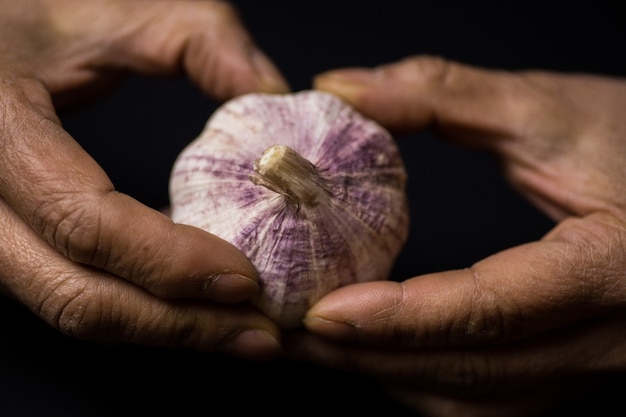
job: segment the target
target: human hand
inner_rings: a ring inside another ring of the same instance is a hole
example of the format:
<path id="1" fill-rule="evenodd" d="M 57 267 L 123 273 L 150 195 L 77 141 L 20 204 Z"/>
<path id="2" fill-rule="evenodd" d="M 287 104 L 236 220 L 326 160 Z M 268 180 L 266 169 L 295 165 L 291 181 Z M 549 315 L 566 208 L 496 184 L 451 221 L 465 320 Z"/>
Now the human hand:
<path id="1" fill-rule="evenodd" d="M 231 245 L 199 229 L 174 223 L 166 216 L 115 190 L 105 173 L 61 126 L 53 105 L 67 104 L 87 94 L 102 90 L 128 70 L 149 75 L 167 75 L 184 72 L 207 94 L 218 101 L 252 90 L 283 92 L 289 88 L 271 62 L 255 46 L 231 7 L 221 1 L 124 0 L 44 0 L 14 1 L 0 0 L 0 139 L 0 292 L 15 298 L 60 331 L 80 339 L 219 351 L 260 359 L 276 354 L 278 330 L 270 320 L 241 303 L 257 291 L 257 273 L 247 258 Z"/>
<path id="2" fill-rule="evenodd" d="M 453 143 L 485 149 L 500 158 L 506 176 L 517 189 L 558 223 L 540 240 L 499 252 L 465 269 L 428 274 L 399 282 L 369 282 L 341 288 L 323 298 L 310 310 L 304 323 L 311 334 L 296 335 L 287 348 L 290 356 L 338 368 L 362 372 L 383 382 L 400 400 L 429 416 L 530 416 L 580 393 L 601 372 L 623 371 L 626 364 L 624 337 L 626 286 L 626 80 L 586 75 L 569 75 L 537 71 L 513 72 L 478 69 L 432 57 L 414 57 L 375 69 L 343 69 L 319 75 L 314 87 L 340 95 L 358 109 L 398 133 L 430 128 Z"/>

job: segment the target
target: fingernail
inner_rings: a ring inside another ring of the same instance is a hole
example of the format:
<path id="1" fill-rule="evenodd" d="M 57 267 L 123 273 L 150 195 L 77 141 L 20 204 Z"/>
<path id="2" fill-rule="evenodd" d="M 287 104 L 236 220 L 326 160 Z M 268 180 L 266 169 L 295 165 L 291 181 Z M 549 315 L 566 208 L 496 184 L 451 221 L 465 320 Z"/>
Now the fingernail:
<path id="1" fill-rule="evenodd" d="M 364 68 L 344 68 L 346 69 L 334 70 L 319 74 L 315 78 L 315 82 L 325 82 L 344 84 L 369 84 L 377 80 L 379 72 L 374 69 Z"/>
<path id="2" fill-rule="evenodd" d="M 319 317 L 306 317 L 303 321 L 307 329 L 319 335 L 337 340 L 347 341 L 356 339 L 358 335 L 356 326 L 343 322 L 339 322 Z"/>
<path id="3" fill-rule="evenodd" d="M 278 340 L 271 334 L 265 330 L 255 329 L 243 331 L 232 338 L 223 345 L 223 349 L 226 353 L 243 358 L 259 360 L 266 360 L 273 359 L 279 356 L 281 352 L 281 346 Z"/>
<path id="4" fill-rule="evenodd" d="M 220 274 L 209 278 L 206 282 L 205 292 L 211 300 L 228 303 L 234 303 L 244 301 L 248 299 L 258 291 L 258 284 L 250 278 L 237 274 Z"/>
<path id="5" fill-rule="evenodd" d="M 363 69 L 356 68 L 350 69 L 335 70 L 317 75 L 313 80 L 313 87 L 318 90 L 326 91 L 342 97 L 349 102 L 359 102 L 362 95 L 367 93 L 375 82 L 377 78 L 375 71 L 368 69 Z"/>
<path id="6" fill-rule="evenodd" d="M 288 93 L 290 89 L 289 85 L 268 57 L 264 53 L 257 49 L 252 51 L 251 58 L 252 64 L 261 79 L 261 89 L 267 92 L 276 93 Z"/>

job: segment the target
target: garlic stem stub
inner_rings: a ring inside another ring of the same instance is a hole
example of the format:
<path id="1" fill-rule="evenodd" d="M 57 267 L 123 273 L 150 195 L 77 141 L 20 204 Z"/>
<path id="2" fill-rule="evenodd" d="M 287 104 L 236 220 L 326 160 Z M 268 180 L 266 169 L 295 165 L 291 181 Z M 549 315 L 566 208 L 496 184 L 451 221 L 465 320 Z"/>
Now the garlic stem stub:
<path id="1" fill-rule="evenodd" d="M 264 186 L 282 195 L 292 204 L 305 204 L 312 207 L 319 204 L 321 200 L 328 196 L 329 191 L 324 186 L 323 180 L 320 176 L 315 166 L 292 149 L 285 145 L 272 145 L 264 151 L 261 157 L 254 162 L 254 172 L 249 177 L 253 183 Z"/>
<path id="2" fill-rule="evenodd" d="M 175 161 L 170 180 L 171 215 L 174 221 L 199 227 L 231 243 L 249 257 L 259 272 L 261 290 L 251 302 L 286 330 L 298 327 L 309 308 L 324 295 L 339 287 L 358 282 L 388 279 L 393 264 L 408 237 L 409 213 L 406 191 L 407 174 L 399 151 L 392 136 L 382 127 L 359 113 L 337 97 L 328 93 L 308 90 L 284 95 L 253 93 L 231 99 L 215 111 L 198 137 L 185 148 Z"/>

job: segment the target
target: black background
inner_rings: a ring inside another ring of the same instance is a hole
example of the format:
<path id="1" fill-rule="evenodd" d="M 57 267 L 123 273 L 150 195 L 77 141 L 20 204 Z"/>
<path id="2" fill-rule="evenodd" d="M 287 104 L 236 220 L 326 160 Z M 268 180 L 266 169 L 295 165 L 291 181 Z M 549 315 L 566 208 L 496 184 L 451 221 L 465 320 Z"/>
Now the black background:
<path id="1" fill-rule="evenodd" d="M 0 305 L 0 416 L 130 416 L 172 412 L 180 416 L 233 412 L 265 411 L 279 416 L 307 412 L 371 412 L 380 407 L 390 415 L 408 414 L 402 407 L 391 402 L 363 377 L 289 363 L 256 364 L 187 352 L 131 347 L 108 347 L 70 340 L 54 331 L 12 302 Z M 585 72 L 621 76 L 625 74 L 624 43 L 624 19 L 615 7 L 605 7 L 600 3 L 563 7 L 499 2 L 464 3 L 391 1 L 364 4 L 360 1 L 322 0 L 308 2 L 265 1 L 233 1 L 255 39 L 280 67 L 294 90 L 308 89 L 315 73 L 342 66 L 373 66 L 423 52 L 481 66 L 514 70 L 536 68 L 567 72 Z M 496 164 L 485 154 L 449 146 L 426 132 L 397 137 L 410 173 L 409 187 L 412 209 L 411 238 L 395 266 L 394 279 L 404 279 L 414 275 L 465 266 L 498 250 L 541 237 L 553 224 L 508 187 L 501 177 Z M 103 100 L 62 114 L 63 124 L 107 171 L 118 189 L 158 209 L 168 204 L 167 183 L 173 161 L 183 147 L 195 137 L 216 105 L 183 79 L 149 79 L 132 76 Z M 578 410 L 589 410 L 611 399 L 612 387 L 606 387 L 605 396 L 576 406 Z"/>

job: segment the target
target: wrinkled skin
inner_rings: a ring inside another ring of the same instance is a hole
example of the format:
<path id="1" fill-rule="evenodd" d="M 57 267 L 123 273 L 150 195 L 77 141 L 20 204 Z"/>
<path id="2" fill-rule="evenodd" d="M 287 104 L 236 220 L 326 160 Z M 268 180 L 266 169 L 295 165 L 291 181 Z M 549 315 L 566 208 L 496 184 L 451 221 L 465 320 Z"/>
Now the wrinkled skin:
<path id="1" fill-rule="evenodd" d="M 257 291 L 257 272 L 245 256 L 224 241 L 195 228 L 174 224 L 168 217 L 115 190 L 107 175 L 62 127 L 55 111 L 57 107 L 107 90 L 116 79 L 128 72 L 162 76 L 184 73 L 208 95 L 218 101 L 249 91 L 287 92 L 288 86 L 271 62 L 255 46 L 232 8 L 224 2 L 148 0 L 0 0 L 0 255 L 0 293 L 18 300 L 56 329 L 79 339 L 220 351 L 255 359 L 273 357 L 279 349 L 277 328 L 269 319 L 240 304 Z"/>
<path id="2" fill-rule="evenodd" d="M 493 153 L 500 159 L 506 176 L 521 193 L 556 221 L 556 226 L 540 240 L 502 251 L 463 269 L 417 276 L 402 282 L 372 282 L 345 287 L 328 295 L 311 308 L 305 321 L 310 334 L 294 336 L 287 346 L 290 357 L 363 373 L 380 380 L 396 398 L 428 416 L 530 416 L 587 392 L 587 383 L 604 372 L 623 372 L 626 368 L 626 112 L 626 80 L 580 74 L 570 75 L 537 71 L 511 72 L 475 68 L 429 56 L 418 56 L 373 69 L 345 68 L 322 74 L 315 79 L 316 88 L 340 95 L 364 113 L 396 132 L 415 132 L 429 127 L 443 138 L 459 145 L 477 147 Z"/>

